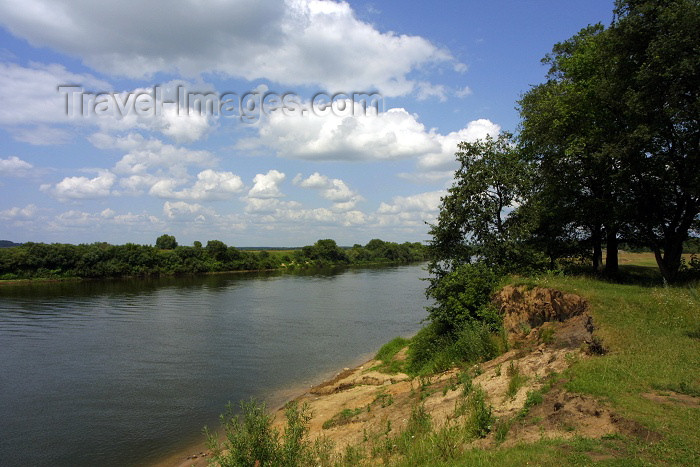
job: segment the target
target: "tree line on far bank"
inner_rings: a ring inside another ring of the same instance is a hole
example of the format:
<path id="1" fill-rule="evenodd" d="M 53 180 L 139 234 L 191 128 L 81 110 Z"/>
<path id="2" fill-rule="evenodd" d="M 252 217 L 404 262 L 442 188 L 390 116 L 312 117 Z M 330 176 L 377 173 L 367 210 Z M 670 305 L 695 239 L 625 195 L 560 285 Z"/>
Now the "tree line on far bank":
<path id="1" fill-rule="evenodd" d="M 154 246 L 134 244 L 112 245 L 104 242 L 78 245 L 57 243 L 49 244 L 28 242 L 16 247 L 0 249 L 0 280 L 77 277 L 84 278 L 111 278 L 131 276 L 151 276 L 233 271 L 310 268 L 343 265 L 379 263 L 407 263 L 425 260 L 425 246 L 418 242 L 401 244 L 374 239 L 363 246 L 358 244 L 350 248 L 339 247 L 333 239 L 318 240 L 315 244 L 292 250 L 272 251 L 259 251 L 241 250 L 218 240 L 209 240 L 205 246 L 197 240 L 192 247 L 178 245 L 174 235 L 161 235 Z"/>

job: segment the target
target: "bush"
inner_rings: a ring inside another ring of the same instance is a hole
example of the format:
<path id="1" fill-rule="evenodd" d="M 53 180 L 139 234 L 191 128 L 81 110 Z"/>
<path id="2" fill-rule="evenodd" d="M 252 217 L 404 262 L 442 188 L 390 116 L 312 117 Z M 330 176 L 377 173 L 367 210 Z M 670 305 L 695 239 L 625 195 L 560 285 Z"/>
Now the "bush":
<path id="1" fill-rule="evenodd" d="M 241 414 L 235 414 L 231 405 L 227 405 L 226 412 L 220 417 L 227 439 L 220 445 L 216 435 L 211 433 L 205 428 L 208 444 L 213 454 L 212 461 L 223 467 L 234 466 L 304 466 L 313 463 L 318 447 L 313 447 L 308 440 L 308 424 L 311 419 L 307 405 L 300 407 L 294 402 L 288 404 L 285 412 L 287 426 L 281 440 L 279 432 L 272 427 L 273 417 L 266 413 L 265 404 L 252 400 L 240 403 Z"/>
<path id="2" fill-rule="evenodd" d="M 491 327 L 485 323 L 470 321 L 463 324 L 451 333 L 446 333 L 443 326 L 438 323 L 432 323 L 420 330 L 412 340 L 408 348 L 407 371 L 411 374 L 428 374 L 444 371 L 456 365 L 475 363 L 493 358 L 499 354 L 498 337 L 491 332 Z"/>
<path id="3" fill-rule="evenodd" d="M 455 329 L 469 321 L 480 321 L 487 324 L 495 330 L 500 326 L 500 319 L 497 312 L 491 304 L 491 296 L 499 281 L 499 276 L 490 268 L 483 263 L 463 264 L 453 271 L 433 282 L 426 294 L 437 302 L 434 306 L 428 307 L 429 319 L 433 322 L 439 323 L 449 330 Z"/>

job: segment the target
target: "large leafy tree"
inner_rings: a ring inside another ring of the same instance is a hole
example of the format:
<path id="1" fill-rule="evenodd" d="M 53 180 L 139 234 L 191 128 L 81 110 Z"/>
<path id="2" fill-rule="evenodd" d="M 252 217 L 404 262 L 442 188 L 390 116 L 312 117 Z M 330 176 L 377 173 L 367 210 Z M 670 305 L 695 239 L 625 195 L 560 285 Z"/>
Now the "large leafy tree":
<path id="1" fill-rule="evenodd" d="M 431 226 L 432 239 L 428 245 L 429 260 L 429 270 L 435 277 L 436 281 L 465 264 L 479 261 L 498 271 L 510 271 L 527 262 L 527 251 L 522 241 L 527 227 L 520 222 L 514 222 L 518 217 L 511 214 L 522 203 L 526 195 L 531 177 L 528 165 L 521 160 L 512 135 L 508 133 L 502 133 L 496 139 L 489 136 L 483 140 L 459 143 L 456 155 L 461 167 L 455 172 L 455 180 L 447 195 L 442 198 L 437 223 Z"/>
<path id="2" fill-rule="evenodd" d="M 571 39 L 555 45 L 552 52 L 542 61 L 550 66 L 546 82 L 534 87 L 519 101 L 522 118 L 520 139 L 524 154 L 537 168 L 536 192 L 531 208 L 536 205 L 539 222 L 537 231 L 546 250 L 559 245 L 558 251 L 549 254 L 572 254 L 575 250 L 560 247 L 577 243 L 592 251 L 593 268 L 597 270 L 602 267 L 602 243 L 607 244 L 606 272 L 613 275 L 617 273 L 617 241 L 624 211 L 621 207 L 623 192 L 620 182 L 619 161 L 611 143 L 617 139 L 623 130 L 623 125 L 619 117 L 619 102 L 609 78 L 609 65 L 605 52 L 606 40 L 604 26 L 596 25 L 584 29 Z"/>
<path id="3" fill-rule="evenodd" d="M 700 2 L 696 0 L 626 0 L 616 2 L 615 19 L 609 29 L 599 25 L 588 27 L 569 40 L 556 45 L 544 61 L 551 66 L 547 82 L 532 88 L 520 101 L 522 124 L 521 138 L 524 152 L 537 167 L 537 204 L 540 208 L 538 231 L 552 239 L 569 236 L 592 250 L 594 267 L 599 268 L 602 261 L 602 244 L 607 243 L 607 271 L 615 274 L 617 267 L 617 242 L 620 235 L 628 242 L 653 248 L 663 277 L 670 281 L 676 278 L 681 262 L 682 246 L 692 228 L 697 228 L 700 206 L 700 134 L 698 130 L 700 71 Z"/>
<path id="4" fill-rule="evenodd" d="M 654 251 L 661 274 L 669 281 L 676 279 L 681 262 L 683 243 L 693 229 L 697 231 L 700 208 L 700 2 L 696 0 L 624 0 L 616 3 L 616 19 L 608 32 L 608 54 L 610 63 L 614 64 L 612 79 L 619 84 L 618 97 L 624 106 L 620 117 L 628 128 L 617 145 L 627 186 L 631 214 L 627 235 L 635 242 L 649 247 Z"/>

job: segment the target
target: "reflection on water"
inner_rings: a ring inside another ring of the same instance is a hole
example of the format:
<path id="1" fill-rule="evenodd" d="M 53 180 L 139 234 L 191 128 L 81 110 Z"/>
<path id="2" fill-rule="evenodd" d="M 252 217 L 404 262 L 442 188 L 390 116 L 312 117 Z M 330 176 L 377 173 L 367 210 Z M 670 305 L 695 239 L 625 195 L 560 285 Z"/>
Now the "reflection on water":
<path id="1" fill-rule="evenodd" d="M 278 273 L 228 274 L 178 278 L 70 282 L 0 287 L 0 462 L 4 465 L 130 465 L 159 458 L 198 435 L 204 424 L 214 425 L 227 402 L 253 397 L 270 399 L 280 387 L 309 386 L 321 376 L 359 361 L 391 338 L 414 333 L 425 316 L 424 283 L 419 280 L 426 275 L 420 265 L 384 268 L 317 271 L 291 275 Z"/>

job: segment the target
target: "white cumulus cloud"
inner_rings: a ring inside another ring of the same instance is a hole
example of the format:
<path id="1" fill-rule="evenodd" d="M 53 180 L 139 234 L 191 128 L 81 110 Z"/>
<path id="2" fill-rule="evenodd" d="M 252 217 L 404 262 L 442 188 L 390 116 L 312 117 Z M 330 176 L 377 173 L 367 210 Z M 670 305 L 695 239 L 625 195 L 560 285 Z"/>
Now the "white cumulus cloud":
<path id="1" fill-rule="evenodd" d="M 285 174 L 273 169 L 264 174 L 257 174 L 253 180 L 254 186 L 248 191 L 248 198 L 276 198 L 284 196 L 280 190 L 279 187 L 286 177 Z"/>
<path id="2" fill-rule="evenodd" d="M 197 176 L 197 181 L 189 188 L 177 191 L 175 189 L 179 182 L 173 179 L 163 179 L 154 183 L 149 190 L 149 194 L 163 198 L 183 199 L 204 201 L 229 199 L 233 194 L 243 191 L 244 185 L 240 177 L 230 172 L 219 172 L 209 169 L 200 172 Z"/>
<path id="3" fill-rule="evenodd" d="M 41 185 L 41 190 L 49 193 L 60 200 L 77 199 L 90 199 L 106 197 L 110 195 L 111 189 L 118 177 L 109 171 L 103 170 L 99 170 L 97 176 L 93 178 L 83 177 L 85 176 L 66 177 L 54 186 L 47 184 Z"/>
<path id="4" fill-rule="evenodd" d="M 446 64 L 459 68 L 451 54 L 421 37 L 379 31 L 372 25 L 358 19 L 348 3 L 326 0 L 275 0 L 208 2 L 205 8 L 197 8 L 189 1 L 157 0 L 123 0 L 117 3 L 88 0 L 29 0 L 22 2 L 0 2 L 0 22 L 15 35 L 27 39 L 33 46 L 47 46 L 80 58 L 89 66 L 104 73 L 141 78 L 161 72 L 193 76 L 208 72 L 254 80 L 263 78 L 286 85 L 317 85 L 325 89 L 346 91 L 376 89 L 388 96 L 402 95 L 413 91 L 417 83 L 408 76 L 432 65 Z"/>
<path id="5" fill-rule="evenodd" d="M 0 176 L 11 177 L 22 177 L 28 175 L 33 167 L 33 165 L 15 156 L 12 156 L 6 159 L 0 159 Z"/>

